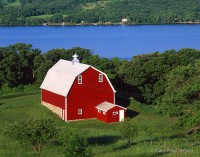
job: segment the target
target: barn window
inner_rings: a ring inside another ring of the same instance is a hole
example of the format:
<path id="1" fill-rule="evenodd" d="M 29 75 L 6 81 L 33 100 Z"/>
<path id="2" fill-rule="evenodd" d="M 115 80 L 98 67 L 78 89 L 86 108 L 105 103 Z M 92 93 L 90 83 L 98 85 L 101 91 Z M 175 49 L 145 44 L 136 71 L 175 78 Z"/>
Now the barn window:
<path id="1" fill-rule="evenodd" d="M 78 113 L 79 115 L 82 114 L 82 109 L 78 109 Z"/>
<path id="2" fill-rule="evenodd" d="M 82 75 L 79 75 L 78 78 L 78 84 L 82 84 Z"/>
<path id="3" fill-rule="evenodd" d="M 99 82 L 103 82 L 103 74 L 99 74 Z"/>
<path id="4" fill-rule="evenodd" d="M 116 111 L 112 113 L 114 114 L 112 115 L 118 115 L 118 112 Z"/>

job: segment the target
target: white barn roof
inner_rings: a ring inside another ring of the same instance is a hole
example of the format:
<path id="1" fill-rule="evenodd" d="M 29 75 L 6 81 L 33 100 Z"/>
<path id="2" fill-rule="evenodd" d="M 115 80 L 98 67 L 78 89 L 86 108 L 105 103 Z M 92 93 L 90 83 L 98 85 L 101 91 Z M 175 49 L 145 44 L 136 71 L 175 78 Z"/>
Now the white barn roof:
<path id="1" fill-rule="evenodd" d="M 105 102 L 102 103 L 96 106 L 96 108 L 105 112 L 106 112 L 111 109 L 117 106 L 124 109 L 127 109 L 123 107 L 115 104 L 110 103 L 105 101 Z"/>
<path id="2" fill-rule="evenodd" d="M 74 63 L 70 61 L 65 61 L 67 60 L 60 59 L 53 67 L 49 69 L 41 86 L 39 87 L 42 89 L 55 93 L 65 97 L 67 96 L 77 76 L 84 72 L 86 70 L 91 67 L 96 70 L 95 68 L 89 65 L 80 63 Z M 116 92 L 115 91 L 112 85 L 107 77 L 107 75 L 102 72 L 98 70 L 98 71 L 104 74 L 108 80 L 109 83 L 114 92 Z"/>

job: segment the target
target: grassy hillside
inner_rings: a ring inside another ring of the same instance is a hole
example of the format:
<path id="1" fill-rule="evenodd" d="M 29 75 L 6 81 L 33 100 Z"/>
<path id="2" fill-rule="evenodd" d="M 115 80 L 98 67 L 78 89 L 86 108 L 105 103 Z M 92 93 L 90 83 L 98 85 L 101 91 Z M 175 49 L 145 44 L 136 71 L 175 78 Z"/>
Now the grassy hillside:
<path id="1" fill-rule="evenodd" d="M 0 2 L 0 25 L 40 25 L 44 23 L 55 24 L 65 22 L 65 24 L 90 24 L 94 23 L 105 24 L 109 23 L 112 24 L 120 23 L 122 18 L 128 18 L 128 24 L 142 24 L 165 23 L 178 23 L 191 22 L 200 23 L 200 12 L 199 8 L 200 4 L 200 1 L 196 0 L 189 0 L 191 1 L 183 0 L 179 1 L 167 0 L 125 0 L 54 0 L 56 1 L 50 0 L 4 0 Z M 47 19 L 45 15 L 49 15 Z"/>
<path id="2" fill-rule="evenodd" d="M 128 107 L 129 111 L 129 116 L 132 116 L 133 119 L 138 122 L 140 128 L 139 135 L 135 138 L 134 143 L 131 147 L 127 147 L 126 140 L 122 139 L 119 133 L 119 129 L 120 123 L 106 124 L 97 120 L 88 120 L 65 123 L 50 111 L 46 108 L 40 105 L 40 94 L 36 94 L 34 95 L 29 95 L 17 97 L 3 98 L 0 99 L 0 125 L 1 123 L 0 132 L 0 156 L 13 156 L 11 157 L 20 156 L 28 156 L 36 156 L 31 147 L 17 141 L 14 141 L 5 137 L 2 132 L 7 123 L 11 123 L 17 120 L 38 117 L 50 117 L 54 119 L 56 123 L 57 127 L 62 129 L 63 126 L 69 125 L 73 127 L 77 126 L 81 129 L 87 132 L 88 141 L 96 157 L 156 157 L 162 156 L 171 157 L 197 157 L 200 151 L 200 145 L 189 137 L 184 136 L 185 130 L 170 130 L 171 124 L 175 123 L 177 119 L 171 119 L 165 116 L 157 115 L 153 110 L 148 107 L 143 107 L 138 103 L 131 99 L 130 103 Z M 61 157 L 63 156 L 55 143 L 49 143 L 44 149 L 42 153 L 37 156 L 46 157 Z M 147 128 L 154 128 L 155 131 L 151 135 L 146 133 Z"/>

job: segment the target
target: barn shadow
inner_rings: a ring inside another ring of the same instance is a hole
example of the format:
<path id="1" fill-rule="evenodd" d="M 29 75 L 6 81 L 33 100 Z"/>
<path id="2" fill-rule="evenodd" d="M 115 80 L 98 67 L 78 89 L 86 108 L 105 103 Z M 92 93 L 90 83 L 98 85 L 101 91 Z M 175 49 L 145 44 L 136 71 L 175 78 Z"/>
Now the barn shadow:
<path id="1" fill-rule="evenodd" d="M 130 102 L 129 96 L 121 95 L 121 94 L 117 92 L 115 96 L 115 102 L 116 104 L 126 108 L 127 107 L 129 106 Z"/>
<path id="2" fill-rule="evenodd" d="M 126 108 L 130 105 L 130 100 L 128 95 L 121 95 L 120 93 L 116 93 L 115 101 L 117 105 L 119 105 Z M 127 109 L 126 114 L 127 117 L 132 118 L 136 117 L 139 113 L 139 112 L 129 109 Z"/>
<path id="3" fill-rule="evenodd" d="M 88 143 L 92 145 L 97 145 L 95 144 L 100 145 L 108 145 L 116 142 L 120 137 L 121 136 L 101 136 L 97 137 L 92 137 L 88 138 Z"/>
<path id="4" fill-rule="evenodd" d="M 127 109 L 126 112 L 126 116 L 130 118 L 133 118 L 140 114 L 139 112 L 133 110 Z"/>

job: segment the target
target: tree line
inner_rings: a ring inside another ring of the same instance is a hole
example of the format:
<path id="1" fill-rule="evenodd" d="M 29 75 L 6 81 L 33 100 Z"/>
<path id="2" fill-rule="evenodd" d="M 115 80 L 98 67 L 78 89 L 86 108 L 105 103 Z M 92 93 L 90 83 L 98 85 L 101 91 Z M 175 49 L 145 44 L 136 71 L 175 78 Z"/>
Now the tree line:
<path id="1" fill-rule="evenodd" d="M 41 84 L 49 68 L 50 68 L 60 59 L 72 60 L 72 56 L 75 52 L 80 56 L 79 58 L 82 63 L 89 64 L 106 73 L 117 91 L 127 94 L 142 104 L 151 106 L 153 108 L 158 112 L 163 114 L 167 114 L 172 117 L 177 116 L 179 119 L 178 127 L 192 127 L 199 123 L 200 115 L 199 111 L 200 109 L 200 50 L 186 48 L 178 50 L 167 50 L 162 53 L 158 52 L 134 56 L 131 60 L 122 60 L 118 58 L 106 59 L 108 58 L 102 58 L 97 55 L 94 55 L 91 50 L 85 49 L 78 47 L 66 50 L 67 49 L 53 49 L 43 54 L 39 49 L 35 49 L 29 44 L 20 43 L 4 47 L 0 47 L 0 93 L 3 94 L 6 88 L 21 88 L 26 85 L 33 86 L 36 84 Z"/>
<path id="2" fill-rule="evenodd" d="M 64 22 L 68 24 L 77 24 L 82 23 L 86 24 L 97 23 L 103 24 L 108 23 L 120 23 L 122 18 L 128 18 L 128 24 L 151 24 L 170 23 L 193 22 L 199 22 L 200 16 L 200 12 L 198 6 L 200 6 L 200 2 L 197 0 L 193 0 L 189 1 L 185 0 L 180 1 L 166 0 L 113 0 L 111 1 L 105 0 L 57 0 L 53 1 L 49 0 L 18 0 L 20 1 L 12 0 L 8 0 L 6 1 L 0 2 L 0 25 L 41 25 L 44 23 L 51 23 L 55 24 Z"/>

